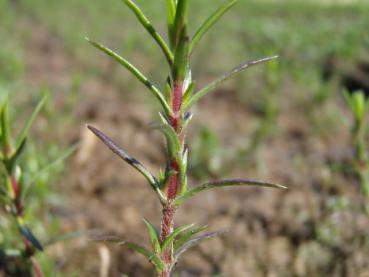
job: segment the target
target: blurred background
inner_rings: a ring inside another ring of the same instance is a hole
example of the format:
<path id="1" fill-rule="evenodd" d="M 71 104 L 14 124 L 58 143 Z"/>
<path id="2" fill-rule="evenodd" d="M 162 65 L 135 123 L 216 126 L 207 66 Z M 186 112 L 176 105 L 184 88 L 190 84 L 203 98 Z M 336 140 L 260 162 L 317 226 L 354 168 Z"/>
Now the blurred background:
<path id="1" fill-rule="evenodd" d="M 236 7 L 227 14 L 204 39 L 192 58 L 193 73 L 199 87 L 244 61 L 277 54 L 279 59 L 250 69 L 226 83 L 200 103 L 194 110 L 194 118 L 188 139 L 190 147 L 190 184 L 227 177 L 241 177 L 271 181 L 287 185 L 288 191 L 247 188 L 235 188 L 209 192 L 191 200 L 178 213 L 177 222 L 183 224 L 195 222 L 199 225 L 208 225 L 210 230 L 224 229 L 229 231 L 220 237 L 204 243 L 184 255 L 177 268 L 178 276 L 369 276 L 369 219 L 360 206 L 369 200 L 362 196 L 359 182 L 351 169 L 353 160 L 352 117 L 341 92 L 361 90 L 369 95 L 369 1 L 240 0 Z M 0 98 L 9 96 L 14 129 L 19 129 L 44 92 L 50 95 L 47 104 L 36 121 L 24 161 L 26 170 L 38 177 L 28 202 L 32 210 L 27 216 L 37 236 L 44 242 L 58 235 L 80 232 L 80 236 L 54 244 L 37 257 L 48 276 L 151 276 L 151 266 L 143 258 L 124 248 L 91 243 L 89 234 L 113 235 L 150 245 L 142 219 L 147 218 L 158 226 L 160 221 L 160 205 L 142 177 L 112 154 L 85 129 L 85 122 L 97 126 L 156 173 L 165 161 L 163 137 L 149 126 L 158 119 L 158 106 L 147 90 L 124 69 L 89 45 L 83 38 L 87 36 L 108 46 L 125 56 L 160 86 L 164 85 L 167 69 L 159 49 L 120 0 L 91 1 L 87 0 L 0 0 Z M 194 32 L 197 26 L 224 1 L 220 0 L 191 0 L 190 30 Z M 165 33 L 165 0 L 136 0 L 161 33 Z M 41 168 L 60 156 L 77 141 L 78 149 L 64 162 L 59 163 L 46 173 L 38 174 Z"/>

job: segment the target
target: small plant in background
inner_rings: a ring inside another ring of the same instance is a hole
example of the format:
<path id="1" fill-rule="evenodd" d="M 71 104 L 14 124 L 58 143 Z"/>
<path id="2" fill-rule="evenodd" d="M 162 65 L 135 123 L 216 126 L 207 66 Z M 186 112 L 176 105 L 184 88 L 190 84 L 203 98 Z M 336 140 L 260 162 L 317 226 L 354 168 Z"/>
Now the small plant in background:
<path id="1" fill-rule="evenodd" d="M 28 132 L 36 116 L 46 101 L 46 97 L 43 97 L 29 118 L 24 127 L 16 139 L 14 141 L 11 131 L 11 124 L 9 120 L 8 109 L 8 102 L 6 101 L 1 105 L 0 122 L 0 158 L 2 166 L 1 171 L 0 198 L 0 203 L 7 217 L 2 217 L 0 223 L 0 228 L 2 231 L 0 235 L 0 269 L 4 269 L 9 275 L 18 274 L 17 276 L 29 276 L 33 275 L 38 277 L 43 276 L 40 266 L 34 257 L 37 251 L 43 251 L 43 247 L 39 241 L 33 234 L 28 226 L 26 218 L 28 213 L 27 198 L 31 186 L 26 181 L 20 161 L 21 156 L 26 148 Z"/>
<path id="2" fill-rule="evenodd" d="M 364 92 L 358 91 L 351 94 L 347 92 L 344 93 L 345 98 L 348 106 L 353 115 L 354 120 L 352 128 L 352 139 L 354 151 L 353 170 L 354 168 L 355 173 L 358 178 L 364 198 L 364 204 L 365 210 L 369 215 L 369 158 L 368 154 L 369 148 L 367 136 L 368 129 L 366 125 L 366 118 L 369 113 L 369 99 L 366 99 Z"/>
<path id="3" fill-rule="evenodd" d="M 164 91 L 158 88 L 135 67 L 125 59 L 110 49 L 89 39 L 91 44 L 113 58 L 140 80 L 157 99 L 164 111 L 160 112 L 160 123 L 156 126 L 165 136 L 167 148 L 167 161 L 164 170 L 160 172 L 158 179 L 151 173 L 138 161 L 130 156 L 106 135 L 94 127 L 88 126 L 90 130 L 116 154 L 143 175 L 157 195 L 163 207 L 160 233 L 149 221 L 143 220 L 148 229 L 153 250 L 149 250 L 134 243 L 123 241 L 116 241 L 144 255 L 154 265 L 157 277 L 169 277 L 172 273 L 180 255 L 190 248 L 202 241 L 220 234 L 220 232 L 210 232 L 194 238 L 195 235 L 205 230 L 207 227 L 194 228 L 193 224 L 176 227 L 174 222 L 176 210 L 187 200 L 200 192 L 215 188 L 239 185 L 284 188 L 283 186 L 275 184 L 244 179 L 229 179 L 217 181 L 210 181 L 192 188 L 187 187 L 187 173 L 188 147 L 185 142 L 187 129 L 192 117 L 191 108 L 201 99 L 229 78 L 254 65 L 272 60 L 275 56 L 244 63 L 199 90 L 195 92 L 195 82 L 192 78 L 190 66 L 190 57 L 202 37 L 237 1 L 233 0 L 227 2 L 218 9 L 208 18 L 204 22 L 191 38 L 188 33 L 188 0 L 166 0 L 169 45 L 163 39 L 133 0 L 122 0 L 133 12 L 139 21 L 152 37 L 162 51 L 169 66 L 170 73 L 166 80 Z"/>

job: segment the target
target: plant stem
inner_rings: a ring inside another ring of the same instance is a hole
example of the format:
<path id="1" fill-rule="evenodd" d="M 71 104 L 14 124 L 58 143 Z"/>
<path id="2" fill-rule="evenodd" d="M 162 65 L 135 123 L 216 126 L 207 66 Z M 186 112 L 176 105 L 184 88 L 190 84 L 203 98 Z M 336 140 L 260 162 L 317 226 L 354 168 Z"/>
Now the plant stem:
<path id="1" fill-rule="evenodd" d="M 174 205 L 174 201 L 181 185 L 181 174 L 179 168 L 179 162 L 182 158 L 182 153 L 176 153 L 175 157 L 170 157 L 170 163 L 169 161 L 171 175 L 168 179 L 167 190 L 167 202 L 163 207 L 160 239 L 162 244 L 173 231 L 175 215 L 176 209 Z M 175 83 L 173 91 L 172 103 L 173 115 L 170 121 L 171 125 L 175 131 L 179 141 L 180 141 L 183 149 L 184 141 L 184 137 L 182 134 L 182 122 L 181 105 L 184 85 L 182 80 Z M 159 277 L 169 277 L 173 261 L 173 243 L 164 251 L 162 258 L 165 264 L 165 268 L 164 272 L 160 273 Z"/>

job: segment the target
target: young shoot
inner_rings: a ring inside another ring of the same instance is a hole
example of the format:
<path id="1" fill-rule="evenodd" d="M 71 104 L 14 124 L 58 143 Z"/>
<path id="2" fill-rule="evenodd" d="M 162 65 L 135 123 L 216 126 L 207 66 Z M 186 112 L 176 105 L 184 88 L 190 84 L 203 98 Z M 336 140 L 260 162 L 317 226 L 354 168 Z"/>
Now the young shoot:
<path id="1" fill-rule="evenodd" d="M 227 1 L 207 18 L 203 22 L 192 36 L 188 29 L 189 0 L 166 0 L 168 41 L 165 41 L 146 16 L 133 0 L 122 0 L 134 14 L 153 40 L 163 52 L 163 58 L 167 61 L 170 71 L 163 86 L 156 86 L 138 69 L 127 60 L 105 46 L 92 40 L 88 39 L 91 44 L 115 60 L 134 75 L 160 103 L 162 108 L 158 128 L 163 134 L 166 141 L 166 159 L 165 171 L 161 173 L 159 178 L 147 170 L 147 168 L 123 150 L 104 133 L 92 126 L 86 126 L 117 155 L 136 170 L 141 173 L 156 194 L 162 206 L 162 217 L 160 231 L 151 223 L 146 220 L 143 221 L 147 228 L 152 246 L 151 251 L 134 243 L 117 240 L 113 241 L 126 246 L 145 256 L 153 264 L 157 277 L 169 277 L 173 272 L 180 255 L 200 242 L 220 234 L 222 232 L 210 232 L 195 237 L 195 235 L 205 230 L 205 227 L 196 228 L 191 224 L 180 226 L 175 226 L 175 214 L 184 202 L 203 191 L 228 186 L 253 186 L 277 188 L 286 188 L 281 185 L 247 179 L 230 179 L 211 181 L 198 185 L 188 187 L 187 166 L 189 149 L 186 140 L 187 128 L 192 117 L 191 108 L 225 81 L 254 65 L 266 62 L 276 58 L 277 56 L 267 57 L 243 63 L 202 88 L 197 89 L 191 73 L 190 60 L 193 52 L 203 36 L 215 25 L 228 10 L 236 4 L 237 0 Z M 159 87 L 166 87 L 163 92 Z"/>

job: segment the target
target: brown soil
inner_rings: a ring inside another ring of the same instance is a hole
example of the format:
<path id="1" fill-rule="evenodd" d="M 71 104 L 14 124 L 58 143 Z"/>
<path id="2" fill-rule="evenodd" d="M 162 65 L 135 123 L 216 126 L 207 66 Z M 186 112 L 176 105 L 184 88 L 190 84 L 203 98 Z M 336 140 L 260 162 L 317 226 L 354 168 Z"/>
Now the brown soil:
<path id="1" fill-rule="evenodd" d="M 362 241 L 369 227 L 368 217 L 348 211 L 329 212 L 326 203 L 343 194 L 352 204 L 360 201 L 356 181 L 352 178 L 331 170 L 330 165 L 350 158 L 347 130 L 343 127 L 335 128 L 331 133 L 313 134 L 308 112 L 292 101 L 281 103 L 281 112 L 277 122 L 278 133 L 262 143 L 255 156 L 256 162 L 250 165 L 231 158 L 228 167 L 228 177 L 249 177 L 255 179 L 270 180 L 288 185 L 289 189 L 285 191 L 266 189 L 235 188 L 209 192 L 195 198 L 189 202 L 178 212 L 177 223 L 183 224 L 195 222 L 199 225 L 208 225 L 210 230 L 224 229 L 229 231 L 220 237 L 207 242 L 185 254 L 177 267 L 182 276 L 212 276 L 220 273 L 224 276 L 369 276 L 369 250 Z M 72 113 L 74 117 L 72 129 L 58 130 L 51 137 L 63 134 L 68 141 L 80 141 L 79 151 L 69 162 L 67 171 L 60 184 L 66 202 L 64 207 L 55 209 L 55 215 L 61 218 L 62 231 L 84 230 L 90 234 L 113 235 L 148 245 L 148 239 L 142 220 L 143 216 L 158 226 L 160 219 L 160 205 L 144 179 L 126 164 L 118 159 L 88 132 L 84 124 L 89 123 L 100 128 L 151 170 L 157 172 L 164 161 L 162 136 L 148 126 L 155 111 L 139 98 L 120 91 L 115 85 L 100 77 L 83 76 L 81 92 Z M 83 236 L 69 243 L 57 245 L 47 250 L 60 261 L 60 269 L 65 277 L 76 271 L 78 276 L 119 276 L 124 272 L 134 277 L 151 276 L 151 267 L 143 258 L 123 248 L 109 247 L 91 242 L 87 236 Z M 31 22 L 33 31 L 27 46 L 27 79 L 30 85 L 37 86 L 45 82 L 51 89 L 57 102 L 63 103 L 72 86 L 71 72 L 85 70 L 78 62 L 64 50 L 61 41 L 39 25 Z M 205 124 L 211 127 L 221 138 L 224 153 L 232 153 L 235 149 L 244 148 L 252 131 L 250 127 L 255 117 L 244 105 L 235 103 L 230 95 L 232 91 L 219 91 L 205 100 L 196 108 L 192 134 Z M 316 229 L 333 221 L 339 239 L 338 243 L 320 243 Z M 285 99 L 294 94 L 292 88 L 286 94 Z"/>

